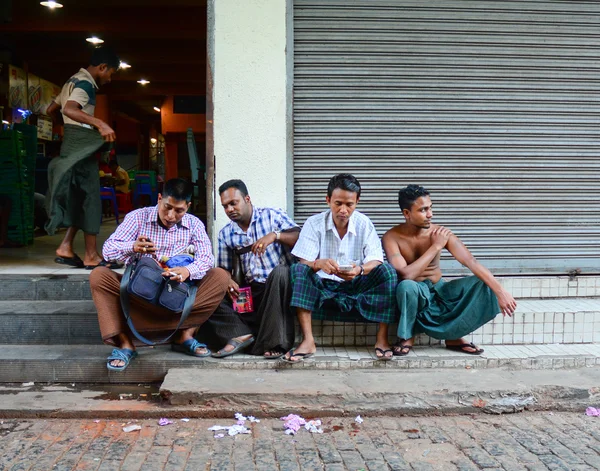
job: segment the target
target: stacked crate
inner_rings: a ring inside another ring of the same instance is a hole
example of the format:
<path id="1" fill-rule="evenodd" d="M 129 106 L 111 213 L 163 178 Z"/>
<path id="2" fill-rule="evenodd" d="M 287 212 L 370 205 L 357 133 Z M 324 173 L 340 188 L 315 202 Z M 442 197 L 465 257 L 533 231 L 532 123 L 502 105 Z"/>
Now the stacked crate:
<path id="1" fill-rule="evenodd" d="M 8 222 L 7 239 L 15 243 L 25 245 L 33 243 L 34 225 L 34 183 L 35 161 L 37 146 L 37 131 L 34 126 L 22 125 L 23 132 L 15 130 L 0 132 L 0 194 L 8 196 L 11 200 L 11 211 Z"/>

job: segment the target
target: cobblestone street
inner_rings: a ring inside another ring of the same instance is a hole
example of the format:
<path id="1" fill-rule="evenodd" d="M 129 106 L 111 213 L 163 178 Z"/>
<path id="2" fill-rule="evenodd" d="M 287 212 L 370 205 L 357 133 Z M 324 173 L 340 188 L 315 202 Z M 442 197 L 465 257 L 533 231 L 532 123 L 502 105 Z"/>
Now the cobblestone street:
<path id="1" fill-rule="evenodd" d="M 600 418 L 588 417 L 582 414 L 538 412 L 504 416 L 471 416 L 412 418 L 365 417 L 363 424 L 356 424 L 353 418 L 323 418 L 323 434 L 312 434 L 302 428 L 295 437 L 284 434 L 283 421 L 268 419 L 251 425 L 252 434 L 218 438 L 208 428 L 214 425 L 234 425 L 236 419 L 192 419 L 188 422 L 173 419 L 174 424 L 159 426 L 156 419 L 128 422 L 109 420 L 3 420 L 0 426 L 0 470 L 124 470 L 189 470 L 294 471 L 299 470 L 350 471 L 409 470 L 419 471 L 438 470 L 450 471 L 493 470 L 519 471 L 556 470 L 600 470 Z M 134 424 L 141 425 L 141 431 L 123 432 L 122 427 Z"/>

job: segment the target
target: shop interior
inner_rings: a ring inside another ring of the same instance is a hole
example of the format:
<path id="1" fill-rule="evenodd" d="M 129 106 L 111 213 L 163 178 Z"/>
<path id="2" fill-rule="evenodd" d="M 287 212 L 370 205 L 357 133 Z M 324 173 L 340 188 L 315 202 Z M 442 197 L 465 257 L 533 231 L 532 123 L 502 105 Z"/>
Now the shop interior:
<path id="1" fill-rule="evenodd" d="M 43 202 L 47 189 L 47 164 L 60 154 L 62 130 L 60 126 L 53 126 L 46 110 L 65 82 L 81 68 L 86 68 L 93 49 L 101 45 L 111 47 L 118 55 L 122 64 L 110 83 L 97 90 L 95 116 L 103 120 L 115 130 L 116 140 L 112 151 L 98 154 L 104 212 L 100 244 L 129 210 L 154 203 L 164 181 L 174 177 L 189 178 L 195 186 L 192 212 L 206 222 L 206 31 L 207 25 L 206 0 L 105 0 L 98 2 L 75 0 L 46 1 L 32 0 L 8 0 L 0 6 L 0 198 L 10 199 L 11 207 L 4 237 L 13 251 L 0 247 L 0 259 L 7 260 L 21 250 L 57 246 L 43 231 Z M 114 158 L 130 177 L 128 194 L 113 198 L 115 182 L 107 163 Z"/>

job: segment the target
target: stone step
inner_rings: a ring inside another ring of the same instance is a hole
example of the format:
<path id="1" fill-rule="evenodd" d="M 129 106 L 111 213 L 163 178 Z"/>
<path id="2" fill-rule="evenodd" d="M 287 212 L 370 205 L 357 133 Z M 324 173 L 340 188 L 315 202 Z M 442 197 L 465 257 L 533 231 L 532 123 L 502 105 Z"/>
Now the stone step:
<path id="1" fill-rule="evenodd" d="M 600 342 L 600 298 L 564 298 L 560 299 L 531 299 L 521 300 L 513 317 L 498 316 L 492 321 L 471 334 L 470 340 L 478 344 L 499 345 L 525 345 L 551 343 L 572 344 Z M 95 305 L 89 300 L 13 301 L 0 301 L 0 344 L 101 344 Z M 314 321 L 313 330 L 318 346 L 370 346 L 375 344 L 377 324 Z M 440 341 L 421 335 L 416 338 L 416 345 L 439 345 Z M 395 332 L 395 326 L 391 325 L 391 332 Z"/>
<path id="2" fill-rule="evenodd" d="M 101 339 L 95 306 L 91 300 L 54 300 L 50 301 L 0 301 L 0 344 L 34 345 L 39 344 L 61 344 L 65 345 L 80 344 L 101 344 Z"/>
<path id="3" fill-rule="evenodd" d="M 561 369 L 600 366 L 600 345 L 584 344 L 579 345 L 493 346 L 484 346 L 485 352 L 480 356 L 467 355 L 447 350 L 441 346 L 415 347 L 408 355 L 385 362 L 376 360 L 371 348 L 351 347 L 319 347 L 316 355 L 299 364 L 289 364 L 279 360 L 266 360 L 261 357 L 240 354 L 222 359 L 207 358 L 201 359 L 172 352 L 168 346 L 140 349 L 140 354 L 125 372 L 109 372 L 105 366 L 105 360 L 111 350 L 109 346 L 93 345 L 0 345 L 0 383 L 50 382 L 55 383 L 148 383 L 161 381 L 171 368 L 186 368 L 216 370 L 250 370 L 258 372 L 256 378 L 260 378 L 259 370 L 268 371 L 296 369 L 307 370 L 431 370 L 442 369 L 475 370 L 499 368 L 515 370 Z"/>
<path id="4" fill-rule="evenodd" d="M 81 269 L 81 274 L 58 275 L 54 274 L 18 274 L 12 275 L 4 274 L 0 274 L 0 299 L 5 300 L 48 301 L 79 300 L 91 300 L 91 293 L 89 287 L 89 271 Z"/>
<path id="5" fill-rule="evenodd" d="M 9 274 L 6 270 L 0 270 L 0 299 L 7 300 L 80 300 L 91 299 L 89 287 L 89 271 L 81 269 L 73 269 L 65 270 L 65 274 L 45 271 L 41 269 L 34 273 L 20 273 L 18 267 L 14 267 Z M 579 276 L 571 278 L 567 276 L 540 276 L 534 277 L 516 276 L 498 278 L 501 284 L 518 299 L 539 298 L 546 299 L 555 298 L 600 297 L 600 276 Z M 447 277 L 448 281 L 453 278 Z M 122 273 L 123 269 L 117 271 Z"/>

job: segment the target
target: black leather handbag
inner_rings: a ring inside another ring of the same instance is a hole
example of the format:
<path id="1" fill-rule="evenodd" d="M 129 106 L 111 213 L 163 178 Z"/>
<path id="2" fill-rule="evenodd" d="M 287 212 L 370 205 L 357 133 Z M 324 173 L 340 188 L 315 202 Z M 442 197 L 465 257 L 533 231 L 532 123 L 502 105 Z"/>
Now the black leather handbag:
<path id="1" fill-rule="evenodd" d="M 126 321 L 133 334 L 142 342 L 149 345 L 155 345 L 168 342 L 179 329 L 190 313 L 194 303 L 197 291 L 197 284 L 193 282 L 176 282 L 161 275 L 165 270 L 151 257 L 136 257 L 126 268 L 120 287 L 120 301 Z M 165 339 L 155 342 L 148 340 L 137 331 L 130 316 L 130 295 L 139 298 L 147 302 L 161 307 L 174 314 L 181 313 L 179 323 L 173 332 Z"/>
<path id="2" fill-rule="evenodd" d="M 232 257 L 232 280 L 239 286 L 245 286 L 247 283 L 245 278 L 245 274 L 243 268 L 241 255 L 245 254 L 251 251 L 252 247 L 250 244 L 249 246 L 243 247 L 239 249 L 234 249 Z"/>

